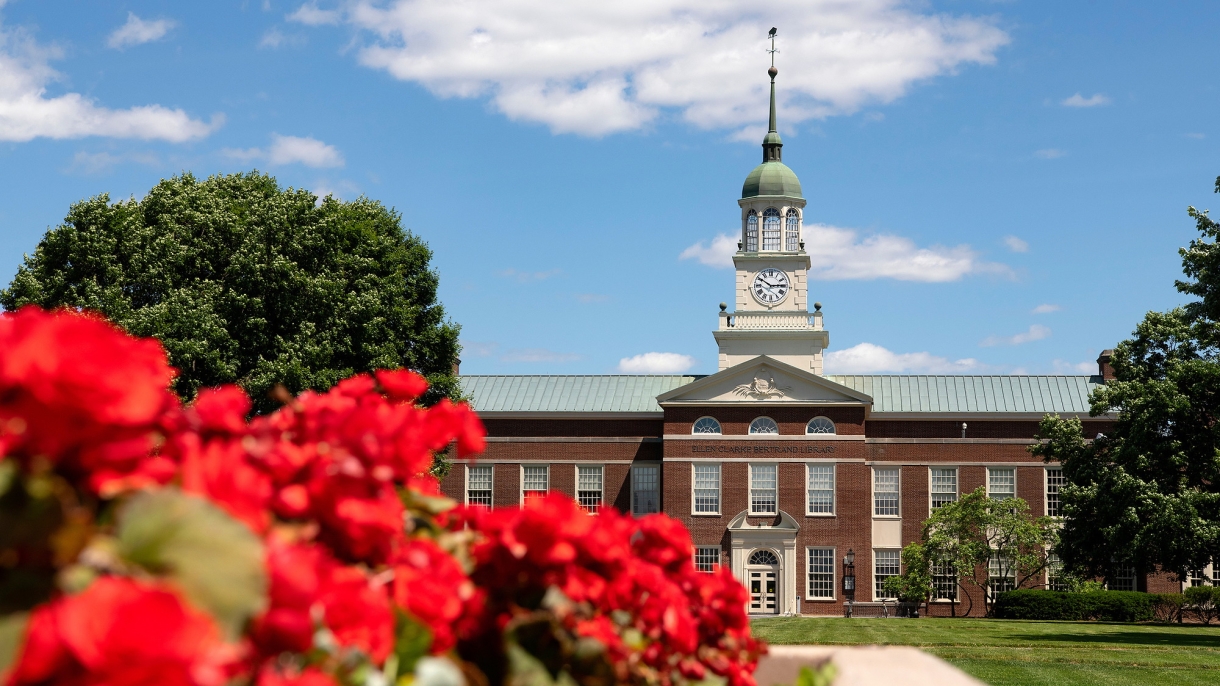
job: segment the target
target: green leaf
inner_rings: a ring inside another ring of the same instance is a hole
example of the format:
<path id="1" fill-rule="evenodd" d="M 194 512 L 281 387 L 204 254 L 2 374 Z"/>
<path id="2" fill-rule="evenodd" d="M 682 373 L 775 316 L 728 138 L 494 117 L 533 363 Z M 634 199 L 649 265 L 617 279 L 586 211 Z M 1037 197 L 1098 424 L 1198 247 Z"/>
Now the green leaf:
<path id="1" fill-rule="evenodd" d="M 169 488 L 139 493 L 124 505 L 119 515 L 117 537 L 120 556 L 127 561 L 173 581 L 191 602 L 210 613 L 230 638 L 239 636 L 246 622 L 265 607 L 267 602 L 267 582 L 263 544 L 252 531 L 206 500 Z"/>
<path id="2" fill-rule="evenodd" d="M 29 618 L 29 613 L 15 613 L 7 615 L 0 616 L 0 675 L 4 675 L 16 659 L 18 650 L 23 640 L 26 626 Z"/>

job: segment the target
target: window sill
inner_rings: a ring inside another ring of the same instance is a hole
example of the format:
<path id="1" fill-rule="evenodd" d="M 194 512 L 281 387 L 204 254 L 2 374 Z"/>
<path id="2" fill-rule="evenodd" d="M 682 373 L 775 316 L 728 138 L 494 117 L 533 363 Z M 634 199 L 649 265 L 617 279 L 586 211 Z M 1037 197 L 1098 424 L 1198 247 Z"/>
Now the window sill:
<path id="1" fill-rule="evenodd" d="M 718 512 L 713 513 L 707 512 L 699 512 L 697 513 L 692 513 L 691 516 L 694 517 L 719 517 L 724 516 Z"/>
<path id="2" fill-rule="evenodd" d="M 806 512 L 806 517 L 815 518 L 833 518 L 837 516 L 836 513 L 810 513 Z"/>
<path id="3" fill-rule="evenodd" d="M 775 516 L 779 513 L 773 510 L 772 512 L 749 512 L 746 516 L 753 517 L 771 517 Z"/>
<path id="4" fill-rule="evenodd" d="M 802 601 L 803 604 L 814 603 L 833 603 L 837 602 L 837 598 L 833 597 L 827 598 L 807 598 Z"/>
<path id="5" fill-rule="evenodd" d="M 899 515 L 874 515 L 871 517 L 875 520 L 901 520 L 903 516 Z"/>

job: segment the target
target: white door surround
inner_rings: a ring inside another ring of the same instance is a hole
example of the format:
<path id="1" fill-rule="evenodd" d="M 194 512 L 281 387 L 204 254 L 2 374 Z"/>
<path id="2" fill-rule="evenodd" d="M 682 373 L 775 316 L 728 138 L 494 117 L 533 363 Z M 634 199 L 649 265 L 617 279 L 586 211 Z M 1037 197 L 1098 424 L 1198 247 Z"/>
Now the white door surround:
<path id="1" fill-rule="evenodd" d="M 781 510 L 776 517 L 768 516 L 766 520 L 775 524 L 751 524 L 745 510 L 732 519 L 728 526 L 730 537 L 730 563 L 735 576 L 751 593 L 746 609 L 751 614 L 795 614 L 800 612 L 795 600 L 799 592 L 796 574 L 796 541 L 799 525 L 795 518 Z M 754 585 L 758 585 L 759 597 L 755 596 Z"/>

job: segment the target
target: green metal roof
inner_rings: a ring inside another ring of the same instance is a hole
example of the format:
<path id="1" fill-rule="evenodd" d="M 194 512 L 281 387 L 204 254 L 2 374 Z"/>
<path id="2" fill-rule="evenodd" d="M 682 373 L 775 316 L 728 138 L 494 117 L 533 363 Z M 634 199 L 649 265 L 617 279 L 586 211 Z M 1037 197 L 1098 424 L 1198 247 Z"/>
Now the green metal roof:
<path id="1" fill-rule="evenodd" d="M 872 410 L 877 413 L 1089 413 L 1088 395 L 1098 384 L 1098 377 L 1077 376 L 832 375 L 824 377 L 874 398 Z M 471 398 L 475 409 L 481 412 L 554 412 L 661 413 L 654 397 L 703 377 L 696 375 L 593 375 L 571 376 L 529 375 L 467 375 L 460 377 L 463 394 Z"/>
<path id="2" fill-rule="evenodd" d="M 631 413 L 662 412 L 655 399 L 658 395 L 696 380 L 699 376 L 663 375 L 593 375 L 571 376 L 531 375 L 462 375 L 460 379 L 463 395 L 471 398 L 474 408 L 480 412 L 614 412 Z"/>
<path id="3" fill-rule="evenodd" d="M 763 196 L 783 196 L 795 198 L 803 198 L 800 183 L 795 173 L 782 162 L 773 160 L 761 163 L 750 172 L 743 185 L 742 194 L 743 198 Z"/>
<path id="4" fill-rule="evenodd" d="M 902 375 L 827 375 L 827 379 L 871 396 L 874 401 L 872 412 L 899 413 L 1089 413 L 1088 395 L 1098 385 L 1099 377 L 1077 376 L 1025 376 L 1003 375 L 981 376 L 948 375 L 926 376 Z"/>

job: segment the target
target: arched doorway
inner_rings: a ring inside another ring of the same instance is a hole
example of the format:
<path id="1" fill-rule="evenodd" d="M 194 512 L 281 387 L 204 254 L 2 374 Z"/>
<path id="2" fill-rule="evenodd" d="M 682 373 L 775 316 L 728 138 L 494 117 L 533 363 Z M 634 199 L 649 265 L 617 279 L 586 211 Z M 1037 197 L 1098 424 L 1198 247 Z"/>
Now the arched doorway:
<path id="1" fill-rule="evenodd" d="M 761 548 L 752 552 L 747 561 L 746 569 L 748 581 L 747 587 L 750 593 L 749 612 L 753 614 L 778 614 L 780 609 L 778 598 L 778 584 L 780 564 L 779 556 L 771 549 Z"/>

